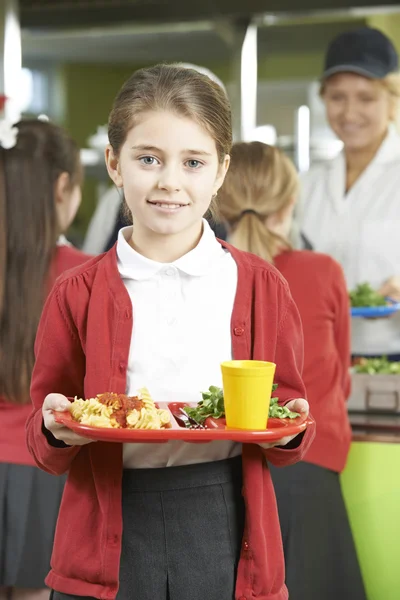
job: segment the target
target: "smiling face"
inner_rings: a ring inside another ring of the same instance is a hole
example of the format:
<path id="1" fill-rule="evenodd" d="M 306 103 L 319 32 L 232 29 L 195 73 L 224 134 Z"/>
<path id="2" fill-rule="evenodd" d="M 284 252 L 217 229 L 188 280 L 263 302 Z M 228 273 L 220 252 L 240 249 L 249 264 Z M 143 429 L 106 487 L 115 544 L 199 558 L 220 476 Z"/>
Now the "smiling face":
<path id="1" fill-rule="evenodd" d="M 324 85 L 323 98 L 325 102 L 329 124 L 338 137 L 342 140 L 346 149 L 351 151 L 372 148 L 380 145 L 386 135 L 390 122 L 394 118 L 395 104 L 393 98 L 381 82 L 373 80 L 351 73 L 342 73 L 330 77 Z"/>
<path id="2" fill-rule="evenodd" d="M 202 217 L 208 210 L 212 197 L 222 185 L 229 163 L 229 155 L 220 163 L 214 139 L 205 129 L 189 118 L 179 116 L 171 112 L 159 111 L 150 111 L 141 115 L 136 125 L 130 129 L 118 157 L 115 156 L 111 147 L 106 150 L 106 158 L 109 174 L 116 185 L 123 188 L 126 202 L 133 216 L 134 228 L 133 238 L 146 236 L 175 236 L 183 233 L 197 237 L 201 229 Z"/>

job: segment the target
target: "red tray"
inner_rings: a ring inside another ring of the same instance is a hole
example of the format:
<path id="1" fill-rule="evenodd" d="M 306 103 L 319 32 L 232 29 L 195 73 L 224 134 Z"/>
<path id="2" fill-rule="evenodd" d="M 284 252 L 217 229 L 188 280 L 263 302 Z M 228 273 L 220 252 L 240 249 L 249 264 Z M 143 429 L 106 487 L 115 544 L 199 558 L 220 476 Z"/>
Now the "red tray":
<path id="1" fill-rule="evenodd" d="M 178 423 L 173 414 L 189 404 L 179 403 L 157 403 L 157 407 L 171 410 L 171 420 L 170 427 L 157 430 L 106 428 L 83 425 L 73 419 L 71 414 L 67 411 L 54 413 L 56 422 L 64 425 L 76 433 L 85 437 L 99 441 L 126 443 L 164 443 L 170 440 L 180 440 L 186 442 L 201 443 L 219 440 L 229 440 L 242 443 L 275 442 L 284 437 L 297 434 L 305 430 L 307 426 L 314 422 L 311 418 L 302 416 L 295 419 L 283 419 L 269 418 L 268 423 L 268 429 L 253 431 L 227 428 L 225 418 L 215 419 L 210 418 L 206 420 L 207 429 L 188 429 Z"/>

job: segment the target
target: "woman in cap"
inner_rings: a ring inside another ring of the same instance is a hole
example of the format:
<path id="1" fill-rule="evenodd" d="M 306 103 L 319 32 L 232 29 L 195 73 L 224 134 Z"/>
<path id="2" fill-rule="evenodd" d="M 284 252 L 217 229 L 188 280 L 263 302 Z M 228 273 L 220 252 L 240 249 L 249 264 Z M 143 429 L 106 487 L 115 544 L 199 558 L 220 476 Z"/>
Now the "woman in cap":
<path id="1" fill-rule="evenodd" d="M 392 43 L 385 35 L 376 29 L 366 27 L 339 35 L 328 48 L 322 80 L 321 95 L 326 107 L 327 119 L 334 132 L 343 143 L 343 151 L 333 160 L 317 166 L 304 176 L 302 194 L 302 231 L 315 250 L 329 254 L 341 263 L 344 270 L 349 290 L 366 281 L 381 294 L 400 300 L 400 245 L 398 241 L 400 230 L 400 138 L 395 128 L 400 91 L 400 76 L 398 72 L 398 56 Z M 352 353 L 358 355 L 389 355 L 395 360 L 400 353 L 400 315 L 389 319 L 352 319 Z"/>

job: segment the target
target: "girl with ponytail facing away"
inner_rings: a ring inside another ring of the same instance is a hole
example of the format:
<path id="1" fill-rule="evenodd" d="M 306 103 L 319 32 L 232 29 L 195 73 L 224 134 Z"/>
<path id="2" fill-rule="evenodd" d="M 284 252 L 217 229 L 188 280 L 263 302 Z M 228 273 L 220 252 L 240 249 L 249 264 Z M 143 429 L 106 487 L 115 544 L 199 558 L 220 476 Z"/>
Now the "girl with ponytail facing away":
<path id="1" fill-rule="evenodd" d="M 304 365 L 303 376 L 311 411 L 316 421 L 316 439 L 301 462 L 283 469 L 270 466 L 277 499 L 285 554 L 286 578 L 290 600 L 365 600 L 365 594 L 340 486 L 339 473 L 344 469 L 351 441 L 351 431 L 347 415 L 346 401 L 350 390 L 349 362 L 350 358 L 350 335 L 348 294 L 342 270 L 338 263 L 327 255 L 306 251 L 295 251 L 290 242 L 293 213 L 299 186 L 297 173 L 291 161 L 278 149 L 259 142 L 234 144 L 231 154 L 231 166 L 219 195 L 219 209 L 229 228 L 229 241 L 240 249 L 257 254 L 275 265 L 287 281 L 301 317 L 304 334 Z"/>

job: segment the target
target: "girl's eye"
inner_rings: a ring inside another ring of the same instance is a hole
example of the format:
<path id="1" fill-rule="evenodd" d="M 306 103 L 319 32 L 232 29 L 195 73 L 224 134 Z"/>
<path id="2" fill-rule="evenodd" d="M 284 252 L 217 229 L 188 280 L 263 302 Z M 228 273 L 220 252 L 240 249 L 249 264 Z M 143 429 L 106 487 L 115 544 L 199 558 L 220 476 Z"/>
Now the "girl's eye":
<path id="1" fill-rule="evenodd" d="M 202 164 L 201 162 L 195 159 L 189 159 L 186 164 L 192 169 L 196 169 L 203 165 Z"/>
<path id="2" fill-rule="evenodd" d="M 141 163 L 147 166 L 153 166 L 154 164 L 158 164 L 158 163 L 157 159 L 151 156 L 144 156 L 139 159 Z"/>

